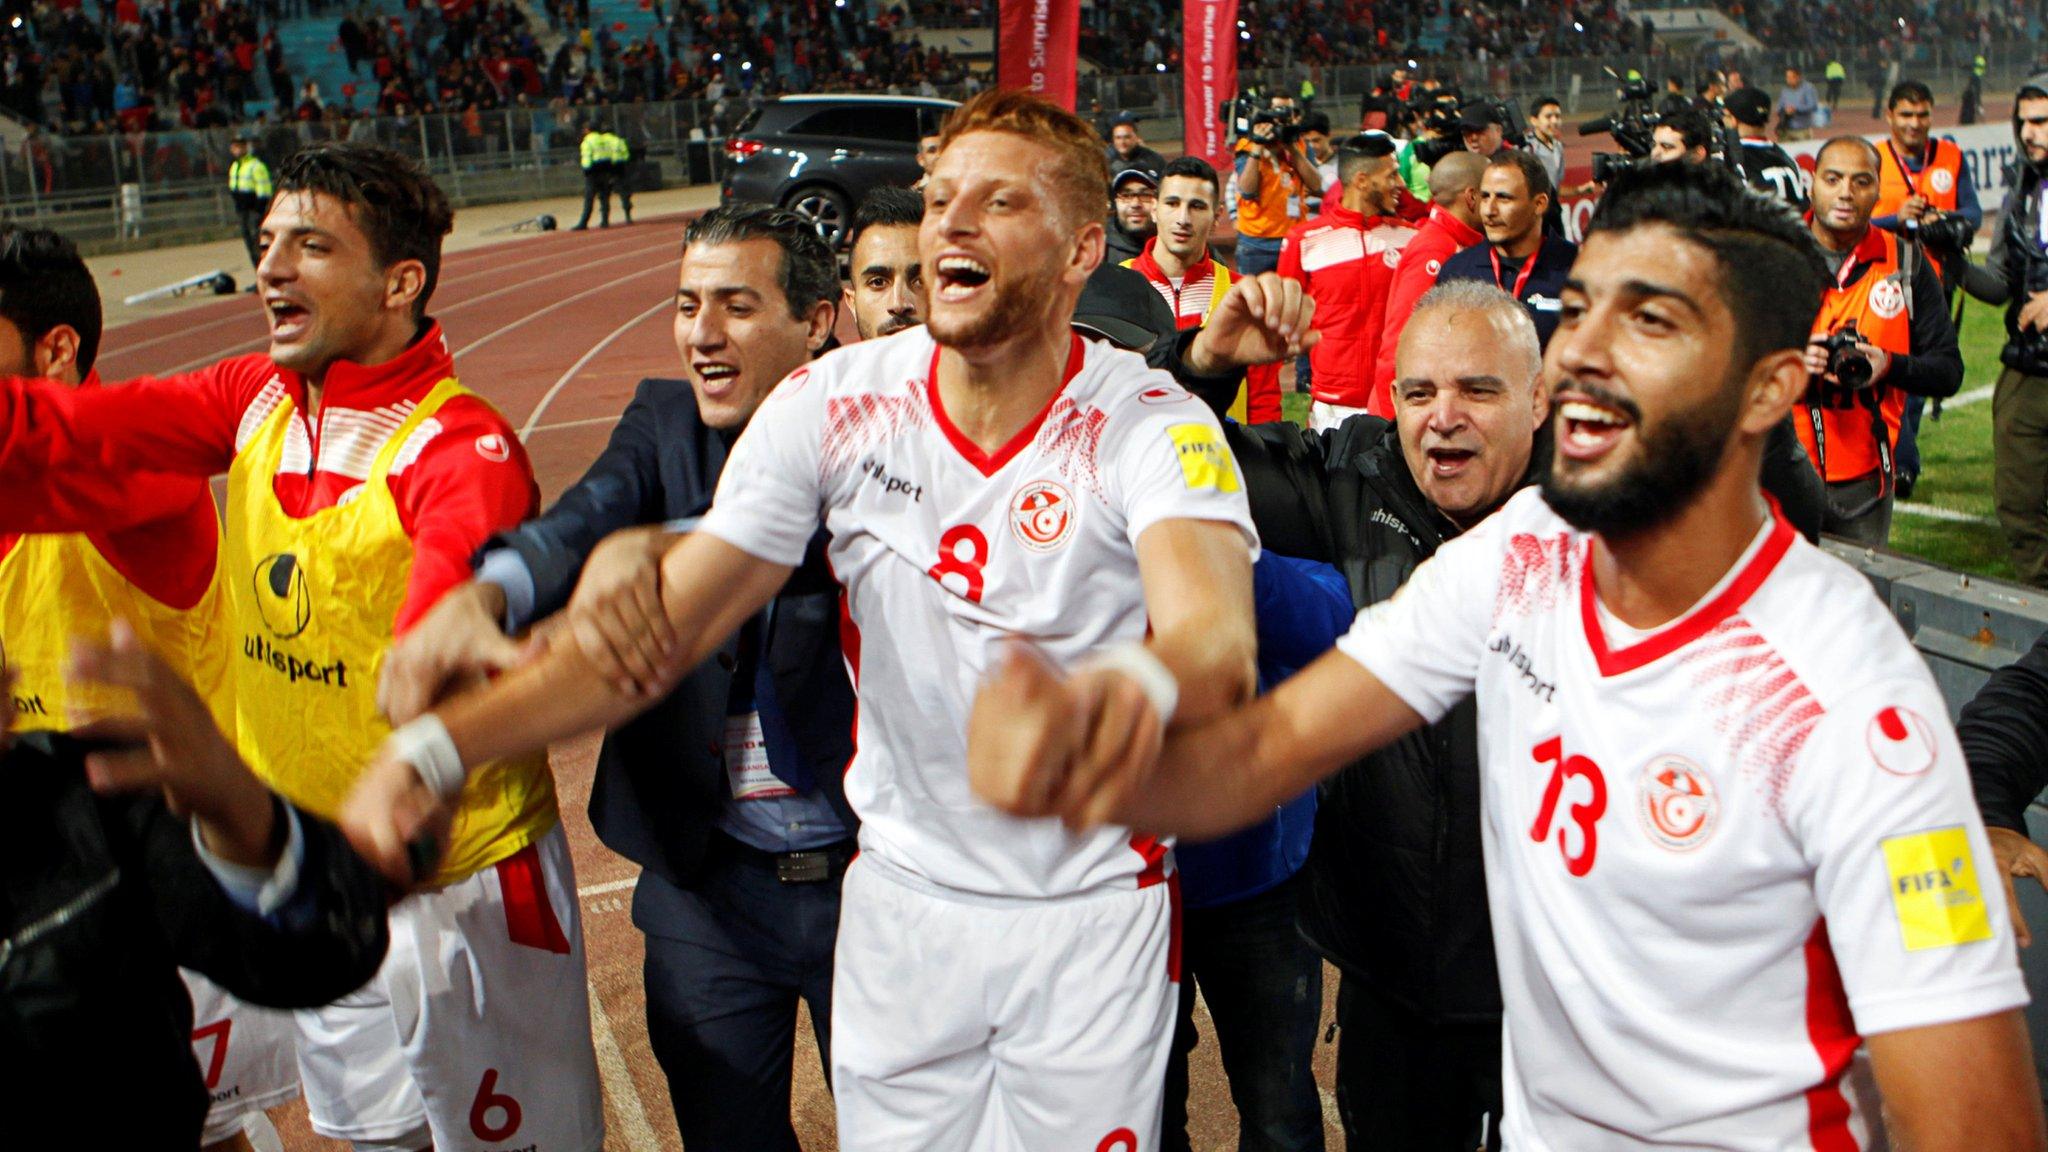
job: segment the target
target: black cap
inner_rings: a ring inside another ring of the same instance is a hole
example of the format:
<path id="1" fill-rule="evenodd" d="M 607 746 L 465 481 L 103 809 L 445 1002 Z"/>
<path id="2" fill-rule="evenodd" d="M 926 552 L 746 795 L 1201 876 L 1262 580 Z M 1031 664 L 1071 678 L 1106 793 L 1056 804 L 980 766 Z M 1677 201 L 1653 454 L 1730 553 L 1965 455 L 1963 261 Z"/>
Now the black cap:
<path id="1" fill-rule="evenodd" d="M 1768 123 L 1772 105 L 1770 97 L 1761 90 L 1753 88 L 1741 88 L 1724 95 L 1722 102 L 1725 109 L 1732 114 L 1738 123 L 1759 127 Z"/>
<path id="2" fill-rule="evenodd" d="M 1460 131 L 1482 131 L 1490 125 L 1499 125 L 1505 127 L 1505 120 L 1499 109 L 1490 103 L 1481 102 L 1462 108 L 1459 118 Z"/>
<path id="3" fill-rule="evenodd" d="M 1134 164 L 1121 167 L 1113 173 L 1111 181 L 1112 194 L 1125 183 L 1132 180 L 1139 180 L 1156 190 L 1160 183 L 1160 176 L 1154 169 Z"/>
<path id="4" fill-rule="evenodd" d="M 1178 330 L 1173 312 L 1145 275 L 1120 265 L 1105 263 L 1092 274 L 1077 302 L 1071 325 L 1084 335 L 1103 338 L 1123 349 L 1139 351 L 1147 350 L 1162 337 L 1173 335 Z"/>

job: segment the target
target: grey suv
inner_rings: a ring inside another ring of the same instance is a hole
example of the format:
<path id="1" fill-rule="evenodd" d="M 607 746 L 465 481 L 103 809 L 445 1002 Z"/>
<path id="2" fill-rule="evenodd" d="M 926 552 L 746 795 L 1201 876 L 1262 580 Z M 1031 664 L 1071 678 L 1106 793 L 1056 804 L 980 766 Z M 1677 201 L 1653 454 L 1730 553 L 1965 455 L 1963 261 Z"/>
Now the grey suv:
<path id="1" fill-rule="evenodd" d="M 916 147 L 920 136 L 935 134 L 956 103 L 939 99 L 897 96 L 807 95 L 779 97 L 748 114 L 723 147 L 728 166 L 721 190 L 721 203 L 760 203 L 786 208 L 812 221 L 835 250 L 845 242 L 855 206 L 871 188 L 889 184 L 908 186 L 919 178 Z"/>

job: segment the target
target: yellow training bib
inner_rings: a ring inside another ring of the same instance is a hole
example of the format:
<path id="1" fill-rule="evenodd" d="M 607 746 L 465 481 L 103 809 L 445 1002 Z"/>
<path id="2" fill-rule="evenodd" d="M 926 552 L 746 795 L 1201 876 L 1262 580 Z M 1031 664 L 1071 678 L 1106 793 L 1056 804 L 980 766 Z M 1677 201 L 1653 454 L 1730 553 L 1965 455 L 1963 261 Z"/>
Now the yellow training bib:
<path id="1" fill-rule="evenodd" d="M 95 718 L 135 714 L 134 702 L 126 691 L 68 685 L 63 674 L 72 640 L 82 637 L 105 641 L 110 622 L 118 616 L 133 624 L 141 641 L 197 690 L 226 730 L 228 723 L 226 640 L 221 626 L 220 565 L 201 600 L 188 611 L 163 605 L 130 582 L 98 550 L 86 534 L 25 535 L 0 562 L 0 665 L 16 674 L 12 705 L 17 731 L 67 731 Z"/>
<path id="2" fill-rule="evenodd" d="M 319 815 L 333 817 L 391 728 L 375 705 L 376 686 L 406 589 L 414 554 L 386 480 L 394 458 L 415 429 L 452 397 L 469 394 L 450 378 L 436 386 L 381 447 L 363 485 L 341 503 L 296 519 L 284 513 L 272 487 L 296 407 L 289 397 L 277 407 L 237 456 L 229 473 L 225 569 L 230 586 L 237 744 L 257 774 L 288 799 Z M 545 752 L 475 768 L 464 788 L 437 883 L 451 883 L 506 858 L 552 829 L 559 816 Z"/>

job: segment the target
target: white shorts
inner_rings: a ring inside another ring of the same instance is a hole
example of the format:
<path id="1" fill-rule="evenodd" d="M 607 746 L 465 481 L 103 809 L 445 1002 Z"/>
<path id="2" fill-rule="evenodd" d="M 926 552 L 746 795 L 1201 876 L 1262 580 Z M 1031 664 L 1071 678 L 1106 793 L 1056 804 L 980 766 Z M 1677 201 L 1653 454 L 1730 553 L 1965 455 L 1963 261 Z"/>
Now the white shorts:
<path id="1" fill-rule="evenodd" d="M 1178 882 L 1051 901 L 979 901 L 941 892 L 870 856 L 861 856 L 845 876 L 835 962 L 831 1057 L 841 1152 L 899 1152 L 904 1149 L 973 1149 L 977 1152 L 1033 1152 L 1053 1148 L 1092 1152 L 1155 1152 L 1159 1145 L 1163 1091 L 1177 1005 Z"/>
<path id="2" fill-rule="evenodd" d="M 1367 414 L 1369 410 L 1365 408 L 1355 408 L 1315 401 L 1310 404 L 1309 425 L 1310 430 L 1321 432 L 1334 429 L 1351 416 Z"/>
<path id="3" fill-rule="evenodd" d="M 204 1128 L 201 1146 L 215 1144 L 239 1132 L 244 1117 L 292 1099 L 300 1093 L 295 1053 L 296 1033 L 291 1012 L 246 1004 L 198 973 L 180 969 L 193 1005 L 193 1051 L 211 1101 Z"/>
<path id="4" fill-rule="evenodd" d="M 512 1148 L 549 1152 L 597 1152 L 603 1142 L 603 1106 L 591 1034 L 588 989 L 575 879 L 565 834 L 560 826 L 504 861 L 453 884 L 409 896 L 390 909 L 390 951 L 378 974 L 359 991 L 325 1007 L 298 1013 L 300 1066 L 312 1128 L 331 1139 L 390 1142 L 429 1127 L 436 1152 L 491 1152 Z"/>

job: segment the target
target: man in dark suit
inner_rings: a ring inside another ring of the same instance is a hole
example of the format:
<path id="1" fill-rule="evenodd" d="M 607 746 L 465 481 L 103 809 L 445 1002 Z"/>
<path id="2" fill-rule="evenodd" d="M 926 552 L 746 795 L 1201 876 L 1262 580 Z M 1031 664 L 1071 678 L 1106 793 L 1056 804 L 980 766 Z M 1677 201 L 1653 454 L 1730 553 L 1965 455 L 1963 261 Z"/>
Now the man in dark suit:
<path id="1" fill-rule="evenodd" d="M 606 737 L 589 810 L 602 842 L 644 868 L 633 900 L 633 921 L 646 935 L 645 980 L 651 1043 L 668 1079 L 678 1126 L 690 1151 L 796 1152 L 790 1117 L 791 1057 L 798 997 L 807 1002 L 822 1056 L 827 1049 L 840 879 L 853 852 L 855 825 L 840 780 L 852 752 L 853 696 L 840 650 L 838 587 L 823 560 L 823 532 L 775 601 L 659 704 Z M 477 579 L 453 592 L 396 646 L 387 665 L 382 695 L 394 722 L 403 722 L 478 673 L 516 663 L 521 648 L 510 636 L 565 606 L 579 583 L 655 585 L 649 541 L 707 509 L 732 443 L 774 387 L 829 344 L 841 290 L 832 253 L 812 228 L 786 211 L 721 208 L 693 222 L 685 232 L 674 332 L 688 380 L 644 379 L 599 459 L 544 515 L 488 542 L 477 558 Z"/>

